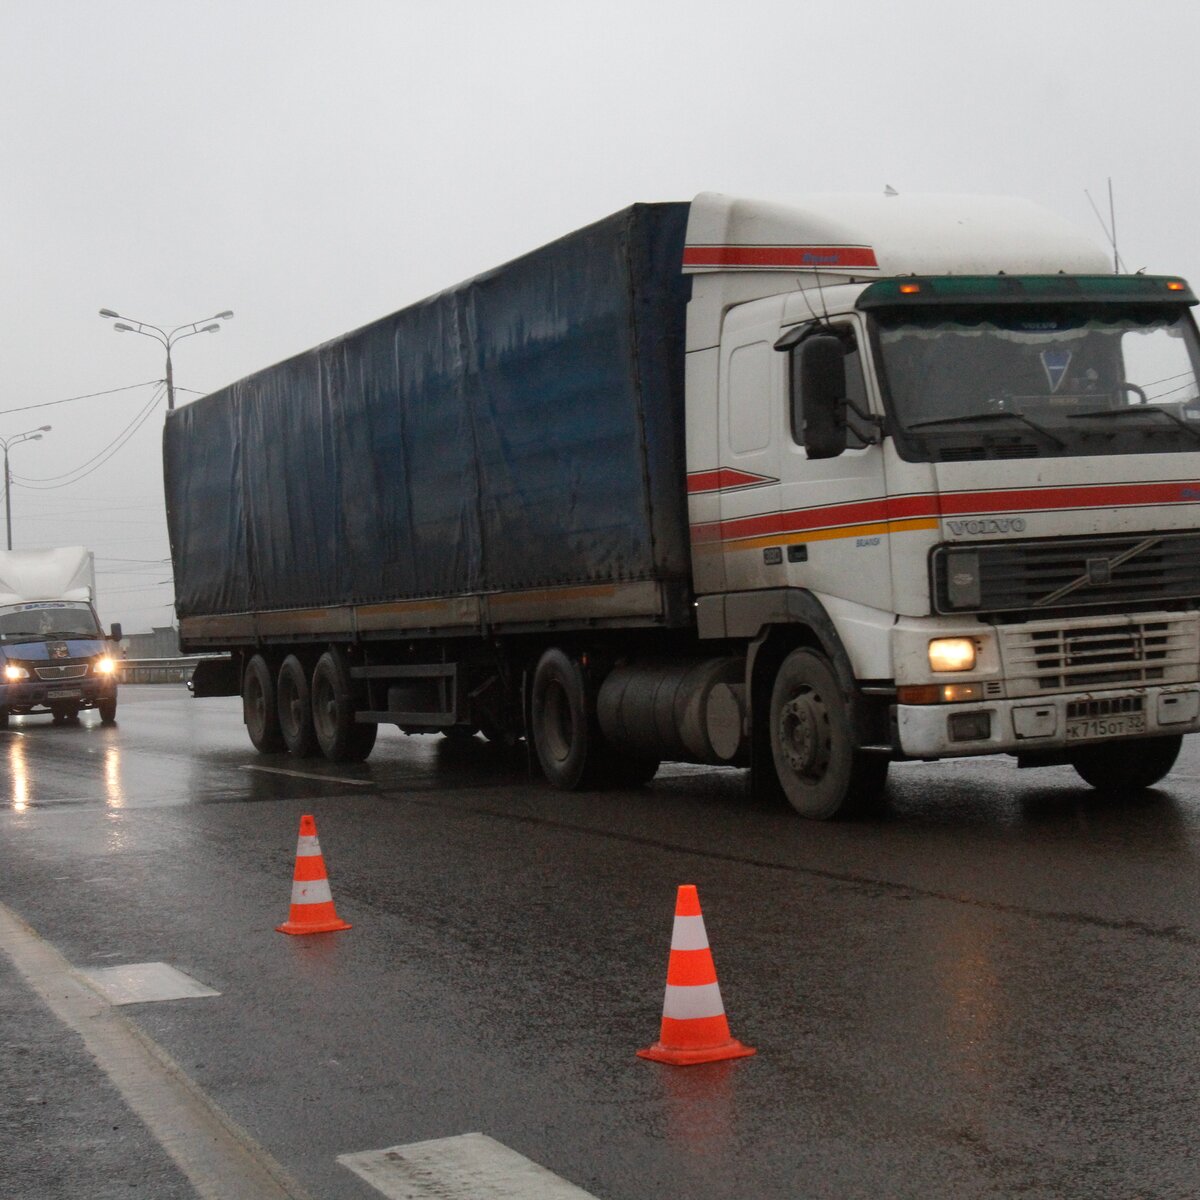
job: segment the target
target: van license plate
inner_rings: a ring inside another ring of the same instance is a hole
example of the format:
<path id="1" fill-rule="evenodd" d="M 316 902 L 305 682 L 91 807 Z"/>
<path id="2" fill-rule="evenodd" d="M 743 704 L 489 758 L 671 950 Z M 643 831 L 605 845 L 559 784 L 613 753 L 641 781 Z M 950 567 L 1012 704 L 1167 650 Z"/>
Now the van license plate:
<path id="1" fill-rule="evenodd" d="M 82 699 L 82 692 L 78 689 L 50 689 L 47 693 L 47 698 L 51 700 L 70 699 Z"/>
<path id="2" fill-rule="evenodd" d="M 1111 738 L 1143 734 L 1146 727 L 1144 714 L 1122 714 L 1108 717 L 1086 718 L 1067 722 L 1066 735 L 1068 742 Z"/>

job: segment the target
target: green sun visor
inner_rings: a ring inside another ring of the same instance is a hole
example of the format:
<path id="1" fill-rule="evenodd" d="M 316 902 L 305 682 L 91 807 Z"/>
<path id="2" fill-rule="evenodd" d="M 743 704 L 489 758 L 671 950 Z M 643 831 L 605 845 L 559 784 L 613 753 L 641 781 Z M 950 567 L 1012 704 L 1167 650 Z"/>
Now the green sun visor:
<path id="1" fill-rule="evenodd" d="M 859 297 L 856 306 L 859 310 L 893 309 L 943 305 L 966 306 L 1033 303 L 1061 303 L 1178 304 L 1194 305 L 1198 302 L 1188 283 L 1176 277 L 1141 275 L 1017 275 L 900 277 L 881 280 L 868 286 Z"/>

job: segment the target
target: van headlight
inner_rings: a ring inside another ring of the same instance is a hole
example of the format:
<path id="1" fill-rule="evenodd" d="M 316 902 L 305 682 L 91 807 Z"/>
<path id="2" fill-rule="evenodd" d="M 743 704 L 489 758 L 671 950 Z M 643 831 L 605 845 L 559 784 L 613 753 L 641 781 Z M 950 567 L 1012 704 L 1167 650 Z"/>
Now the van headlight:
<path id="1" fill-rule="evenodd" d="M 935 672 L 951 672 L 973 670 L 976 664 L 976 648 L 974 640 L 969 638 L 941 638 L 930 640 L 928 647 L 928 657 L 930 669 Z"/>
<path id="2" fill-rule="evenodd" d="M 97 675 L 112 675 L 116 669 L 116 665 L 113 659 L 107 656 L 103 656 L 95 661 L 93 669 Z"/>
<path id="3" fill-rule="evenodd" d="M 24 667 L 12 663 L 5 665 L 4 672 L 5 679 L 12 682 L 30 678 L 29 671 Z"/>

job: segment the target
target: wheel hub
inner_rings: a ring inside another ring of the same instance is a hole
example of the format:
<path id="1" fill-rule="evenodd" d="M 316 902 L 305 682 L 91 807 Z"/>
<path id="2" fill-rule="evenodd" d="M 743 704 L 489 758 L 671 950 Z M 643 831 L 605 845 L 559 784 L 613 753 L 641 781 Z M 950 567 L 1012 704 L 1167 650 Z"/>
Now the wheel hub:
<path id="1" fill-rule="evenodd" d="M 829 759 L 828 717 L 819 696 L 809 690 L 793 696 L 783 707 L 780 714 L 780 734 L 779 743 L 789 767 L 798 775 L 810 778 L 819 778 L 824 775 Z"/>

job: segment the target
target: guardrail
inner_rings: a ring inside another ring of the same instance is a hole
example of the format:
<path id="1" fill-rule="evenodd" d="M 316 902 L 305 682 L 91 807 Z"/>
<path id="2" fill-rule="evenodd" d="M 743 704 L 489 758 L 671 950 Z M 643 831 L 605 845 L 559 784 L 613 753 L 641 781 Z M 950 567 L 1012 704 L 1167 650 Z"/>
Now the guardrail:
<path id="1" fill-rule="evenodd" d="M 117 659 L 117 677 L 119 683 L 177 683 L 189 681 L 196 664 L 204 658 L 212 655 L 152 659 Z"/>

